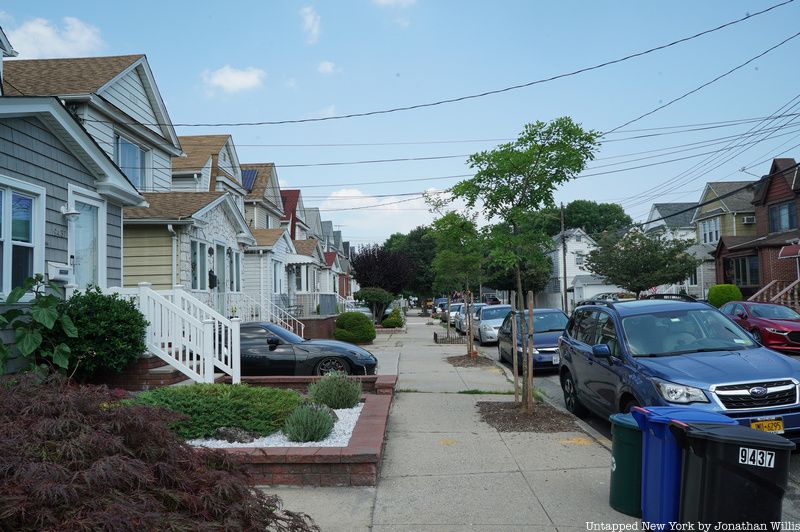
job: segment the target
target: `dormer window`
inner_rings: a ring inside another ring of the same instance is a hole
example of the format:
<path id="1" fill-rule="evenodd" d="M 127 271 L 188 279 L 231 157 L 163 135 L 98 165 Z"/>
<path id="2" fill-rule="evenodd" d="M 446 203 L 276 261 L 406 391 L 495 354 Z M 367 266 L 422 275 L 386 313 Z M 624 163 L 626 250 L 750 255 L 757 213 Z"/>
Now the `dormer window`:
<path id="1" fill-rule="evenodd" d="M 115 135 L 114 152 L 114 161 L 135 187 L 139 190 L 144 190 L 147 181 L 146 177 L 147 173 L 147 152 L 137 144 L 118 134 Z"/>
<path id="2" fill-rule="evenodd" d="M 790 201 L 769 206 L 769 233 L 775 233 L 797 228 L 797 220 L 796 209 L 794 201 Z"/>

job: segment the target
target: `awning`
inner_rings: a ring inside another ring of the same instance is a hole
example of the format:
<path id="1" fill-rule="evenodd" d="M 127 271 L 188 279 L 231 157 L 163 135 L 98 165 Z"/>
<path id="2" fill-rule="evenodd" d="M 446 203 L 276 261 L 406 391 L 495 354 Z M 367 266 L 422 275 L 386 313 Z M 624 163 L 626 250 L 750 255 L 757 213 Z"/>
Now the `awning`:
<path id="1" fill-rule="evenodd" d="M 780 250 L 778 259 L 800 258 L 800 244 L 793 244 L 791 245 L 783 246 Z"/>
<path id="2" fill-rule="evenodd" d="M 313 257 L 304 255 L 294 254 L 288 254 L 286 261 L 289 264 L 315 264 L 316 262 Z"/>

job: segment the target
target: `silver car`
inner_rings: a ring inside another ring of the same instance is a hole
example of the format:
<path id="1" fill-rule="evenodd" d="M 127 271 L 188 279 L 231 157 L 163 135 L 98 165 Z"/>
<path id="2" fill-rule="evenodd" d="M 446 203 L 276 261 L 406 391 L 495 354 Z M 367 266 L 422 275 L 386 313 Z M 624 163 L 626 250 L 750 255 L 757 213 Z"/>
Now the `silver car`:
<path id="1" fill-rule="evenodd" d="M 476 312 L 473 328 L 473 337 L 479 342 L 479 346 L 488 343 L 493 343 L 498 341 L 498 331 L 506 317 L 511 311 L 511 305 L 485 305 Z"/>
<path id="2" fill-rule="evenodd" d="M 468 325 L 465 313 L 466 313 L 466 304 L 463 304 L 459 311 L 456 315 L 454 320 L 454 324 L 455 328 L 458 332 L 462 334 L 466 334 L 467 332 Z M 471 311 L 473 312 L 473 316 L 476 311 L 486 305 L 482 303 L 475 303 L 470 306 Z"/>
<path id="3" fill-rule="evenodd" d="M 454 303 L 450 305 L 449 318 L 449 323 L 453 326 L 455 323 L 455 319 L 461 309 L 465 305 L 462 303 Z"/>

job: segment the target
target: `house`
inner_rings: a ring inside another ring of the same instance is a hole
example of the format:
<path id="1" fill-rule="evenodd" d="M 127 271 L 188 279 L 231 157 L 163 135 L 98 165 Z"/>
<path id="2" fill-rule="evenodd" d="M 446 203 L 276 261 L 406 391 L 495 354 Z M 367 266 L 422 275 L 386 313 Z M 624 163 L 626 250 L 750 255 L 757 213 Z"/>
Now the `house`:
<path id="1" fill-rule="evenodd" d="M 307 238 L 309 233 L 309 227 L 305 220 L 305 211 L 300 190 L 294 189 L 280 191 L 283 207 L 284 215 L 280 223 L 289 230 L 290 235 L 293 240 L 303 240 Z"/>
<path id="2" fill-rule="evenodd" d="M 324 293 L 339 293 L 339 279 L 343 272 L 339 256 L 336 252 L 326 251 L 324 254 L 326 265 L 326 269 L 323 273 L 323 277 L 320 291 Z"/>
<path id="3" fill-rule="evenodd" d="M 291 309 L 303 316 L 318 314 L 324 309 L 317 310 L 320 300 L 324 279 L 324 273 L 327 269 L 327 263 L 321 243 L 315 239 L 307 239 L 303 240 L 292 240 L 297 253 L 297 258 L 292 261 L 292 268 L 289 274 L 289 281 L 291 288 Z M 328 313 L 335 314 L 335 294 L 325 294 L 333 296 L 333 309 Z"/>
<path id="4" fill-rule="evenodd" d="M 592 274 L 588 275 L 584 274 L 580 274 L 573 277 L 572 285 L 575 301 L 606 298 L 611 299 L 618 294 L 625 290 L 617 286 L 609 284 L 604 277 Z"/>
<path id="5" fill-rule="evenodd" d="M 140 55 L 55 59 L 15 60 L 4 64 L 3 92 L 5 96 L 57 96 L 83 126 L 96 143 L 103 149 L 140 192 L 172 190 L 171 158 L 182 154 L 181 147 L 145 56 Z"/>
<path id="6" fill-rule="evenodd" d="M 560 308 L 568 312 L 574 307 L 577 299 L 574 291 L 575 277 L 582 275 L 593 275 L 585 266 L 585 256 L 596 247 L 596 242 L 582 229 L 577 228 L 567 230 L 552 237 L 553 241 L 553 248 L 547 253 L 552 265 L 551 276 L 545 288 L 536 295 L 536 307 L 543 307 Z M 598 285 L 598 293 L 620 291 L 615 285 L 603 285 L 604 289 Z M 565 270 L 566 272 L 567 308 L 564 308 L 564 287 Z M 566 243 L 566 260 L 564 262 L 563 247 Z"/>
<path id="7" fill-rule="evenodd" d="M 657 203 L 652 206 L 646 222 L 643 225 L 643 230 L 650 234 L 663 233 L 675 238 L 684 239 L 694 239 L 695 229 L 692 220 L 697 203 Z"/>
<path id="8" fill-rule="evenodd" d="M 284 213 L 278 177 L 273 163 L 241 164 L 242 180 L 243 186 L 247 193 L 244 199 L 245 207 L 245 215 L 248 225 L 256 229 L 271 229 L 280 228 Z"/>
<path id="9" fill-rule="evenodd" d="M 752 203 L 755 211 L 755 235 L 745 236 L 723 236 L 718 242 L 715 253 L 717 278 L 720 282 L 736 284 L 746 296 L 751 296 L 759 300 L 772 300 L 781 301 L 782 297 L 790 295 L 797 284 L 798 267 L 795 255 L 791 253 L 791 246 L 800 239 L 797 220 L 798 200 L 800 193 L 800 182 L 797 163 L 792 158 L 777 158 L 772 161 L 769 173 L 755 183 Z"/>
<path id="10" fill-rule="evenodd" d="M 242 293 L 244 247 L 257 243 L 233 195 L 228 192 L 177 192 L 143 193 L 149 206 L 124 209 L 125 223 L 124 237 L 126 242 L 124 258 L 125 286 L 135 286 L 142 281 L 151 283 L 154 289 L 167 289 L 180 284 L 196 298 L 225 316 L 231 315 L 230 306 L 237 306 L 235 294 Z"/>
<path id="11" fill-rule="evenodd" d="M 312 238 L 318 240 L 323 240 L 323 232 L 321 214 L 319 208 L 316 207 L 312 208 L 305 208 L 304 211 L 303 218 L 308 226 L 307 238 Z"/>
<path id="12" fill-rule="evenodd" d="M 196 135 L 192 136 L 180 136 L 179 140 L 185 155 L 172 159 L 172 191 L 211 192 L 229 192 L 237 206 L 244 212 L 244 199 L 248 192 L 243 186 L 241 168 L 231 135 Z"/>

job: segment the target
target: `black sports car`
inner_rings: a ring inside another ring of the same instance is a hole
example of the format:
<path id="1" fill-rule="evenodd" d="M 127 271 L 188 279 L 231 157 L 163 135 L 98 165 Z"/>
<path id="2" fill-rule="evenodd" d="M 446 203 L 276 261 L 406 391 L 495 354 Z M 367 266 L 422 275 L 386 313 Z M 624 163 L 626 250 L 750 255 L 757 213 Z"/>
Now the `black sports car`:
<path id="1" fill-rule="evenodd" d="M 349 374 L 368 375 L 376 374 L 377 360 L 369 351 L 355 345 L 339 341 L 317 339 L 307 340 L 275 324 L 266 322 L 252 322 L 241 325 L 241 375 L 246 376 L 271 375 L 322 375 L 336 371 L 344 372 Z"/>

